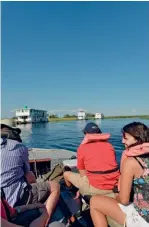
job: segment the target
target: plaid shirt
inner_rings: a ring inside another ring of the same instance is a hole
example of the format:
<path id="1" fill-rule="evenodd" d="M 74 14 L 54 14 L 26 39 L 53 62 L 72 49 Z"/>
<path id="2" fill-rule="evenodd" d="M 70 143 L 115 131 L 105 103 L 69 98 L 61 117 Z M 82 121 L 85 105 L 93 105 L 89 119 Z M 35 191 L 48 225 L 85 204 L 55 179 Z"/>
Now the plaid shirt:
<path id="1" fill-rule="evenodd" d="M 18 200 L 21 196 L 23 189 L 26 185 L 25 179 L 24 176 L 30 169 L 29 161 L 28 156 L 28 150 L 23 144 L 18 142 L 14 140 L 1 138 L 1 168 L 0 172 L 1 178 L 1 189 L 2 187 L 5 194 L 5 197 L 9 204 L 13 207 Z"/>

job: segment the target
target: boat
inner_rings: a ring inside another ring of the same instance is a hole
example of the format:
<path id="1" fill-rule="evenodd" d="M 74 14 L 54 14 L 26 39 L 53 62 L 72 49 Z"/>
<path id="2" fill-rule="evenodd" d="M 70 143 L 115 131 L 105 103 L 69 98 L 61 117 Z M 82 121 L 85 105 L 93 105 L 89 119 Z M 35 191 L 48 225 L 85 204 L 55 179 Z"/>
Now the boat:
<path id="1" fill-rule="evenodd" d="M 95 113 L 95 119 L 100 119 L 104 118 L 104 115 L 101 113 Z"/>
<path id="2" fill-rule="evenodd" d="M 78 120 L 87 120 L 86 114 L 84 110 L 80 109 L 78 112 L 77 117 Z"/>
<path id="3" fill-rule="evenodd" d="M 61 164 L 61 163 L 65 166 L 67 165 L 72 168 L 74 167 L 75 168 L 77 164 L 76 159 L 77 161 L 76 156 L 77 156 L 76 152 L 71 151 L 63 149 L 44 149 L 36 148 L 32 148 L 30 149 L 29 150 L 29 160 L 31 169 L 36 177 L 36 178 L 38 181 L 42 180 L 47 173 L 54 169 L 54 168 L 57 164 Z M 74 161 L 71 161 L 72 160 Z"/>
<path id="4" fill-rule="evenodd" d="M 37 182 L 46 180 L 47 174 L 52 172 L 53 169 L 58 165 L 63 164 L 63 166 L 68 166 L 72 169 L 71 170 L 76 172 L 77 160 L 77 153 L 72 151 L 61 149 L 48 149 L 33 148 L 29 149 L 29 160 L 31 168 L 35 175 L 37 180 Z M 66 219 L 63 214 L 64 210 L 70 213 L 70 216 L 75 216 L 78 223 L 74 226 L 82 227 L 86 227 L 88 226 L 93 227 L 92 221 L 90 217 L 89 209 L 89 205 L 86 203 L 84 199 L 80 200 L 81 199 L 74 199 L 75 195 L 73 191 L 69 190 L 65 185 L 63 179 L 61 179 L 60 184 L 60 199 L 55 211 L 50 221 L 52 222 L 56 221 L 61 222 L 67 225 L 68 224 Z M 63 174 L 62 172 L 62 176 L 63 178 Z"/>
<path id="5" fill-rule="evenodd" d="M 24 108 L 16 109 L 16 118 L 15 120 L 16 124 L 22 124 L 31 123 L 44 122 L 48 122 L 48 115 L 46 110 L 41 110 L 29 108 L 26 105 Z"/>

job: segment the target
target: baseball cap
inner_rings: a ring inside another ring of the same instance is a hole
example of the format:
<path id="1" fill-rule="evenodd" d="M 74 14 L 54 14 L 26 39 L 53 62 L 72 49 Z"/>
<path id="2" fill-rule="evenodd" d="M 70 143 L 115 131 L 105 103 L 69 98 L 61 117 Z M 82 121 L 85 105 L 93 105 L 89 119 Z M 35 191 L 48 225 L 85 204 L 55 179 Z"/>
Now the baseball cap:
<path id="1" fill-rule="evenodd" d="M 87 124 L 84 129 L 83 132 L 89 134 L 102 133 L 97 124 L 96 124 L 92 122 L 91 122 Z"/>

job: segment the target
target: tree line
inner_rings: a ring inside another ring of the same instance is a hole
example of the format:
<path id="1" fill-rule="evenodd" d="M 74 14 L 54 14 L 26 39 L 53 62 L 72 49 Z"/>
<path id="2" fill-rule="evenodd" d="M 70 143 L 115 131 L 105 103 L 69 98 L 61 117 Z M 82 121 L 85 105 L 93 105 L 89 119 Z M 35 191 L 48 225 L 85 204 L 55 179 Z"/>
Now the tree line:
<path id="1" fill-rule="evenodd" d="M 74 115 L 68 114 L 66 114 L 62 117 L 65 118 L 77 118 L 77 115 L 72 114 Z M 86 113 L 86 117 L 90 118 L 95 116 L 95 114 L 91 113 Z M 49 115 L 50 120 L 52 118 L 59 118 L 57 114 L 51 114 L 53 115 Z"/>

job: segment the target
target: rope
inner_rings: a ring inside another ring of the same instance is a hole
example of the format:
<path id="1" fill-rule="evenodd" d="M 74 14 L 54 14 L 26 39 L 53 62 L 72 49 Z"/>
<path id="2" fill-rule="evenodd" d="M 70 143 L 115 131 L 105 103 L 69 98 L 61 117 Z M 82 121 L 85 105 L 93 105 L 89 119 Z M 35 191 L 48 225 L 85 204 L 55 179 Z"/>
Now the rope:
<path id="1" fill-rule="evenodd" d="M 38 175 L 37 170 L 37 166 L 36 162 L 37 164 L 36 159 L 34 159 L 35 163 L 34 162 L 35 166 L 35 175 L 37 180 Z"/>

